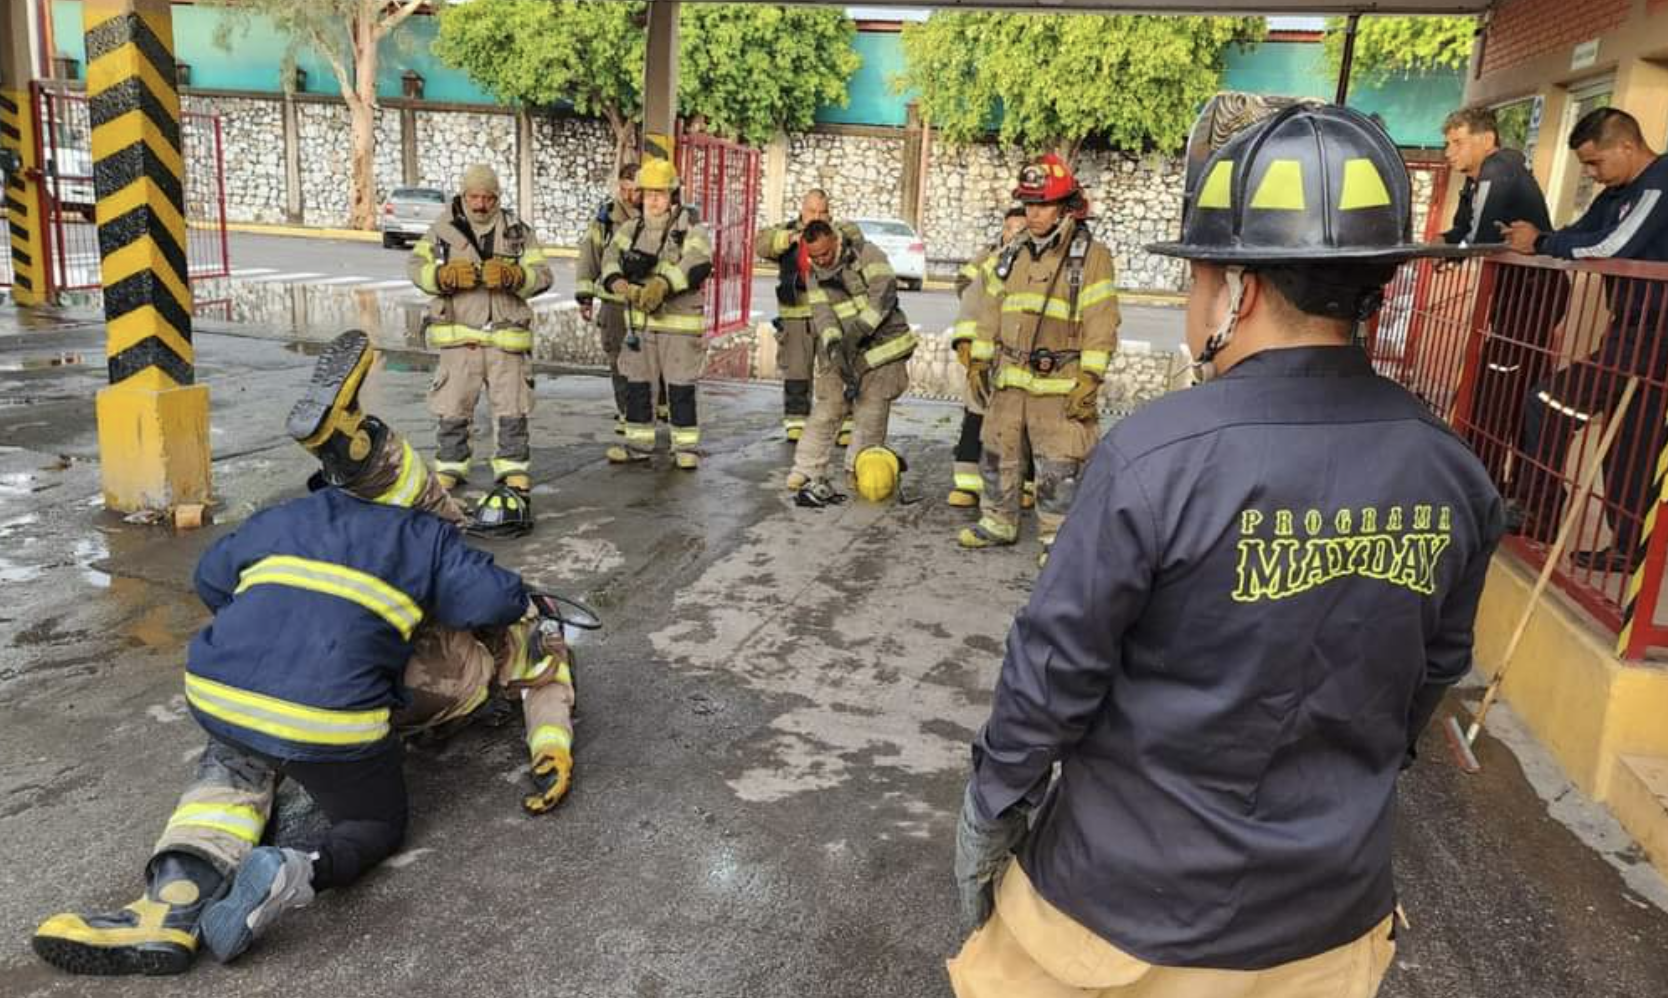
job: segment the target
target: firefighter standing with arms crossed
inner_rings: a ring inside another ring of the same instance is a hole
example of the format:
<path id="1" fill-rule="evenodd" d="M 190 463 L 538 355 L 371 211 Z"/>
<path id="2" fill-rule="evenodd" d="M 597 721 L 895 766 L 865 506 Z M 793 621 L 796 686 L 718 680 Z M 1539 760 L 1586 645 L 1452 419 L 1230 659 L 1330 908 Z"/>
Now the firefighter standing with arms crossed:
<path id="1" fill-rule="evenodd" d="M 699 431 L 696 386 L 704 365 L 705 302 L 704 285 L 712 270 L 710 235 L 691 210 L 677 203 L 678 177 L 670 161 L 651 159 L 642 164 L 637 177 L 644 210 L 636 220 L 620 228 L 604 252 L 599 285 L 624 300 L 627 331 L 619 366 L 627 379 L 625 445 L 608 448 L 608 460 L 622 464 L 648 462 L 656 443 L 653 391 L 658 382 L 665 382 L 671 428 L 671 448 L 677 468 L 694 471 L 698 466 Z"/>
<path id="2" fill-rule="evenodd" d="M 616 409 L 616 433 L 624 435 L 625 399 L 627 380 L 619 369 L 619 357 L 626 333 L 623 302 L 597 284 L 602 257 L 615 232 L 622 226 L 635 220 L 641 214 L 641 197 L 636 184 L 638 165 L 630 162 L 619 168 L 615 195 L 602 203 L 580 243 L 576 265 L 575 297 L 583 320 L 589 323 L 594 317 L 599 330 L 602 347 L 608 359 Z"/>
<path id="3" fill-rule="evenodd" d="M 478 163 L 465 170 L 450 210 L 415 245 L 407 266 L 412 283 L 432 296 L 424 323 L 428 344 L 438 350 L 439 359 L 429 394 L 429 407 L 438 420 L 435 468 L 440 485 L 450 491 L 467 477 L 471 462 L 470 430 L 475 408 L 484 387 L 495 422 L 496 449 L 491 463 L 495 485 L 482 504 L 527 504 L 531 488 L 528 419 L 534 402 L 531 360 L 533 311 L 526 300 L 551 287 L 552 274 L 534 230 L 499 205 L 500 183 L 490 167 Z"/>
<path id="4" fill-rule="evenodd" d="M 957 538 L 964 548 L 1015 544 L 1027 455 L 1034 459 L 1041 557 L 1046 562 L 1058 528 L 1071 504 L 1084 463 L 1098 437 L 1098 394 L 1117 339 L 1119 319 L 1111 252 L 1086 227 L 1087 201 L 1070 169 L 1051 153 L 1024 168 L 1012 197 L 1026 206 L 1026 232 L 995 257 L 992 287 L 1001 291 L 984 295 L 968 367 L 969 390 L 975 402 L 987 399 L 980 464 L 983 488 L 980 520 Z"/>
<path id="5" fill-rule="evenodd" d="M 1411 186 L 1397 148 L 1379 126 L 1347 108 L 1294 106 L 1228 140 L 1204 165 L 1204 182 L 1189 193 L 1182 240 L 1149 249 L 1192 261 L 1186 340 L 1207 383 L 1157 400 L 1121 421 L 1100 443 L 1054 554 L 1010 632 L 990 718 L 978 734 L 957 837 L 956 870 L 966 924 L 977 929 L 948 969 L 958 998 L 1371 998 L 1393 958 L 1393 820 L 1396 777 L 1446 689 L 1471 669 L 1474 617 L 1503 520 L 1501 499 L 1475 455 L 1413 395 L 1376 374 L 1351 332 L 1376 312 L 1398 263 L 1422 251 L 1411 240 Z"/>

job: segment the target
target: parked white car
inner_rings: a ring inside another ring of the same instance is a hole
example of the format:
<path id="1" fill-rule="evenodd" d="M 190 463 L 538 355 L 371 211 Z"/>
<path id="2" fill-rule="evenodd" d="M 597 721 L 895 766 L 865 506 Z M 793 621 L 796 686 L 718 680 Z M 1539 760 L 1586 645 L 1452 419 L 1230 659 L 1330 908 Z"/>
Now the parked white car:
<path id="1" fill-rule="evenodd" d="M 444 191 L 430 188 L 400 187 L 392 191 L 379 216 L 383 248 L 397 248 L 421 238 L 446 207 L 450 200 Z"/>
<path id="2" fill-rule="evenodd" d="M 886 254 L 903 288 L 920 290 L 926 274 L 926 249 L 924 241 L 908 223 L 895 218 L 889 219 L 858 218 L 851 220 L 863 234 L 865 239 L 874 244 Z"/>

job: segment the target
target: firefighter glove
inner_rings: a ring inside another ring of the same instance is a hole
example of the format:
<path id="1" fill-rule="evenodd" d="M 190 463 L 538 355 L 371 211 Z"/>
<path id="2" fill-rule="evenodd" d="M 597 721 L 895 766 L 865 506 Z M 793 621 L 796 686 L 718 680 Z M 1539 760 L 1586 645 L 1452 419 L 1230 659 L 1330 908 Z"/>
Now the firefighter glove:
<path id="1" fill-rule="evenodd" d="M 975 404 L 982 408 L 989 405 L 991 393 L 990 366 L 988 360 L 971 359 L 967 369 L 967 382 L 969 395 Z"/>
<path id="2" fill-rule="evenodd" d="M 560 747 L 551 747 L 541 751 L 531 764 L 531 776 L 537 792 L 523 798 L 523 807 L 530 813 L 539 814 L 553 809 L 567 793 L 571 785 L 573 765 L 570 750 Z"/>
<path id="3" fill-rule="evenodd" d="M 482 266 L 482 281 L 487 288 L 494 290 L 514 290 L 519 288 L 525 280 L 525 272 L 516 262 L 493 257 Z"/>
<path id="4" fill-rule="evenodd" d="M 1012 807 L 994 822 L 987 822 L 979 816 L 971 782 L 964 795 L 964 804 L 957 824 L 954 868 L 964 932 L 970 933 L 981 927 L 993 911 L 995 888 L 1014 851 L 1023 841 L 1028 832 L 1028 812 L 1019 806 Z"/>
<path id="5" fill-rule="evenodd" d="M 664 302 L 671 290 L 669 282 L 663 277 L 655 275 L 649 277 L 641 287 L 638 302 L 640 309 L 646 313 L 652 313 L 659 309 Z"/>
<path id="6" fill-rule="evenodd" d="M 972 341 L 968 339 L 957 340 L 953 345 L 953 348 L 958 361 L 964 368 L 970 368 L 972 361 L 971 353 L 972 349 Z"/>
<path id="7" fill-rule="evenodd" d="M 1102 380 L 1099 375 L 1080 370 L 1077 377 L 1077 383 L 1066 396 L 1066 416 L 1071 419 L 1085 422 L 1096 420 L 1098 413 L 1098 398 Z"/>
<path id="8" fill-rule="evenodd" d="M 436 272 L 436 282 L 443 292 L 454 292 L 471 290 L 477 285 L 479 277 L 475 264 L 467 260 L 455 260 L 440 266 Z"/>

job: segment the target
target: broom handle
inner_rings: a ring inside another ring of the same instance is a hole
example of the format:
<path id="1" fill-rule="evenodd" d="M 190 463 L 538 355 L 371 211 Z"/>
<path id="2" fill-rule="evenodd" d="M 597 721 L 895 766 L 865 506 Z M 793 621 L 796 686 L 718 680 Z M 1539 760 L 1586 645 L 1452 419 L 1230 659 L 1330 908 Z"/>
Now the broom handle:
<path id="1" fill-rule="evenodd" d="M 1472 744 L 1479 733 L 1485 718 L 1498 696 L 1502 683 L 1532 616 L 1561 558 L 1578 515 L 1585 506 L 1598 471 L 1606 457 L 1633 398 L 1638 384 L 1638 377 L 1630 377 L 1616 408 L 1606 420 L 1606 426 L 1596 454 L 1583 473 L 1575 494 L 1541 570 L 1531 594 L 1519 618 L 1496 673 L 1489 683 L 1482 701 L 1466 734 L 1467 745 Z"/>

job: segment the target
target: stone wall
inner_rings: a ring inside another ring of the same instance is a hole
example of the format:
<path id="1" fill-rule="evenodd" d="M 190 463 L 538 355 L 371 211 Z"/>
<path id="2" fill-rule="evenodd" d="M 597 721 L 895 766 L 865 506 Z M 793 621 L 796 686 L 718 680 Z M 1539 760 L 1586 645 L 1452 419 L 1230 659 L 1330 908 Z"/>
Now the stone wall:
<path id="1" fill-rule="evenodd" d="M 777 212 L 768 212 L 768 206 L 761 206 L 761 224 L 774 224 L 798 210 L 798 201 L 808 189 L 820 188 L 828 192 L 835 214 L 842 217 L 899 217 L 901 210 L 900 198 L 904 142 L 901 130 L 896 138 L 838 133 L 790 133 L 783 207 Z"/>
<path id="2" fill-rule="evenodd" d="M 474 163 L 486 163 L 496 171 L 500 179 L 503 205 L 520 215 L 526 212 L 517 202 L 517 144 L 515 118 L 510 113 L 430 112 L 419 111 L 415 116 L 418 180 L 421 185 L 456 193 L 459 179 L 465 168 Z"/>
<path id="3" fill-rule="evenodd" d="M 344 104 L 309 102 L 297 102 L 296 108 L 302 195 L 303 222 L 315 225 L 343 225 L 348 214 L 351 179 L 352 140 L 349 114 Z M 375 174 L 379 201 L 401 182 L 400 119 L 397 112 L 382 108 L 376 114 Z M 232 170 L 241 151 L 228 148 L 228 173 Z"/>
<path id="4" fill-rule="evenodd" d="M 185 110 L 198 114 L 219 115 L 225 176 L 226 211 L 229 221 L 281 223 L 285 213 L 284 140 L 281 102 L 269 99 L 251 99 L 190 97 L 185 100 Z M 188 151 L 189 158 L 204 155 L 199 144 L 193 140 Z M 190 162 L 191 171 L 195 174 L 198 163 Z M 188 183 L 194 189 L 199 185 Z"/>
<path id="5" fill-rule="evenodd" d="M 577 245 L 602 201 L 613 193 L 614 143 L 611 126 L 601 120 L 536 117 L 532 122 L 535 212 L 532 217 L 537 231 L 543 240 L 558 245 Z"/>

